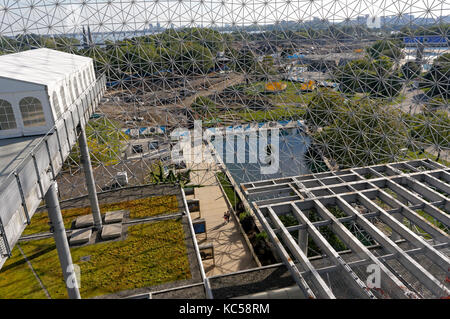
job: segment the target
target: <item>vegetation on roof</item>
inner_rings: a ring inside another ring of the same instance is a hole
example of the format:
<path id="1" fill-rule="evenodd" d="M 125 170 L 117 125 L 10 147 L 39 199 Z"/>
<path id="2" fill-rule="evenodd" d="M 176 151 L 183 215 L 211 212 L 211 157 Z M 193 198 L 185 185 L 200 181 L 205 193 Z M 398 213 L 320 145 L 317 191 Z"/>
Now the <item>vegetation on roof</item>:
<path id="1" fill-rule="evenodd" d="M 140 224 L 128 228 L 128 237 L 124 240 L 71 248 L 73 262 L 80 267 L 81 281 L 80 293 L 82 298 L 86 298 L 113 293 L 120 291 L 156 285 L 174 281 L 190 279 L 191 275 L 184 238 L 184 231 L 180 220 L 167 220 L 159 222 Z M 68 298 L 53 238 L 23 242 L 20 245 L 35 271 L 52 298 Z M 0 271 L 0 299 L 21 298 L 46 298 L 45 294 L 17 247 L 13 251 L 13 256 L 8 260 Z"/>
<path id="2" fill-rule="evenodd" d="M 115 210 L 129 210 L 130 214 L 129 215 L 130 218 L 141 218 L 154 216 L 162 214 L 178 213 L 178 202 L 175 195 L 166 195 L 164 196 L 156 196 L 128 201 L 124 201 L 116 203 L 100 204 L 100 209 L 102 213 Z M 47 212 L 43 211 L 35 214 L 31 220 L 31 224 L 24 230 L 23 235 L 29 235 L 49 231 L 49 221 Z M 90 214 L 91 210 L 90 206 L 86 207 L 65 209 L 62 212 L 65 228 L 69 229 L 73 220 L 74 220 L 79 216 Z"/>

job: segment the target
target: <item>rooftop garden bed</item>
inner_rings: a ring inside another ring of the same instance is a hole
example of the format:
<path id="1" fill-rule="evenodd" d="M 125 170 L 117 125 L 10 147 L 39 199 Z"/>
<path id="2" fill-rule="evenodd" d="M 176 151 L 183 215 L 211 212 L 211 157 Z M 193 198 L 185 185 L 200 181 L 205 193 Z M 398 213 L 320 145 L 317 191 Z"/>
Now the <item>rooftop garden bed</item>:
<path id="1" fill-rule="evenodd" d="M 191 278 L 186 246 L 184 242 L 184 231 L 180 220 L 167 220 L 159 222 L 139 224 L 128 228 L 128 235 L 125 240 L 71 248 L 73 262 L 80 267 L 81 279 L 80 291 L 82 298 L 87 298 L 107 294 L 111 294 L 120 291 L 157 285 L 168 282 L 189 279 Z M 54 239 L 35 240 L 19 243 L 21 247 L 49 294 L 52 298 L 68 298 L 55 246 Z M 13 256 L 5 264 L 0 272 L 0 298 L 46 298 L 45 294 L 17 247 L 13 251 Z"/>
<path id="2" fill-rule="evenodd" d="M 129 201 L 125 201 L 116 203 L 100 204 L 100 209 L 102 213 L 115 210 L 130 210 L 129 218 L 141 218 L 173 213 L 178 212 L 178 203 L 175 195 L 167 195 L 165 196 L 156 196 L 143 198 Z M 47 211 L 43 211 L 35 214 L 31 220 L 31 224 L 24 230 L 23 235 L 29 235 L 49 231 L 49 221 Z M 62 213 L 66 229 L 69 229 L 73 220 L 79 216 L 89 214 L 91 213 L 91 207 L 84 207 L 80 208 L 63 209 Z"/>

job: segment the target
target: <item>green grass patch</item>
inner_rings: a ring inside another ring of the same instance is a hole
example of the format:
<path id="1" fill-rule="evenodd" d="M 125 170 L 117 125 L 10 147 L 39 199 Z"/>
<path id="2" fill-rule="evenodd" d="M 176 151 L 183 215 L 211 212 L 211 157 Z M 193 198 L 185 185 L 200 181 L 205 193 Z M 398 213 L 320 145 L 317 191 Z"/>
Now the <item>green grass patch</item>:
<path id="1" fill-rule="evenodd" d="M 238 195 L 236 193 L 231 183 L 224 172 L 220 172 L 216 174 L 225 192 L 228 199 L 233 207 L 236 208 L 239 203 L 240 203 L 240 199 Z"/>
<path id="2" fill-rule="evenodd" d="M 432 224 L 434 225 L 445 232 L 447 232 L 448 234 L 449 229 L 442 223 L 435 219 L 435 218 L 428 214 L 424 211 L 420 209 L 415 211 L 417 213 Z M 431 236 L 425 236 L 426 240 L 427 239 L 431 238 Z"/>
<path id="3" fill-rule="evenodd" d="M 174 213 L 178 212 L 178 202 L 175 195 L 169 195 L 165 196 L 156 196 L 133 200 L 107 204 L 101 204 L 100 209 L 102 213 L 114 210 L 130 210 L 130 218 L 138 218 L 149 217 L 164 214 Z M 31 224 L 24 230 L 23 235 L 29 235 L 49 231 L 49 219 L 46 210 L 35 214 L 31 220 Z M 66 229 L 70 228 L 72 222 L 76 217 L 89 214 L 91 213 L 91 206 L 86 207 L 66 209 L 62 210 L 63 219 Z"/>
<path id="4" fill-rule="evenodd" d="M 246 122 L 255 122 L 253 121 L 262 122 L 270 121 L 289 120 L 297 120 L 302 119 L 305 113 L 305 109 L 300 107 L 292 106 L 275 106 L 277 107 L 267 110 L 256 110 L 258 111 L 251 110 L 247 110 L 243 112 L 237 112 L 236 115 L 238 117 L 242 120 Z"/>
<path id="5" fill-rule="evenodd" d="M 16 245 L 12 252 L 12 255 L 6 262 L 0 271 L 0 299 L 22 299 L 26 298 L 31 299 L 46 299 L 47 297 L 32 272 Z"/>
<path id="6" fill-rule="evenodd" d="M 181 221 L 177 220 L 164 221 L 137 225 L 128 228 L 128 235 L 126 240 L 71 248 L 73 262 L 80 266 L 81 278 L 80 294 L 83 298 L 87 298 L 120 291 L 156 285 L 173 281 L 189 279 L 191 275 L 184 238 L 184 233 Z M 52 298 L 68 298 L 53 238 L 24 242 L 20 244 L 41 280 Z M 46 298 L 17 248 L 13 249 L 13 257 L 6 262 L 0 273 L 0 298 Z M 83 262 L 80 258 L 89 256 L 89 260 Z"/>
<path id="7" fill-rule="evenodd" d="M 403 94 L 399 94 L 394 97 L 390 98 L 374 97 L 367 94 L 359 93 L 355 93 L 357 94 L 350 94 L 346 97 L 354 101 L 357 101 L 365 99 L 369 99 L 383 103 L 387 105 L 395 105 L 403 102 L 406 100 L 406 96 Z"/>
<path id="8" fill-rule="evenodd" d="M 265 82 L 261 81 L 260 82 L 256 82 L 247 86 L 243 89 L 244 93 L 251 96 L 257 96 L 263 94 L 270 99 L 273 103 L 277 104 L 292 103 L 296 103 L 307 104 L 314 97 L 315 93 L 313 92 L 302 92 L 301 87 L 303 83 L 298 83 L 287 81 L 281 81 L 287 84 L 286 89 L 280 92 L 274 93 L 267 92 L 265 89 Z"/>

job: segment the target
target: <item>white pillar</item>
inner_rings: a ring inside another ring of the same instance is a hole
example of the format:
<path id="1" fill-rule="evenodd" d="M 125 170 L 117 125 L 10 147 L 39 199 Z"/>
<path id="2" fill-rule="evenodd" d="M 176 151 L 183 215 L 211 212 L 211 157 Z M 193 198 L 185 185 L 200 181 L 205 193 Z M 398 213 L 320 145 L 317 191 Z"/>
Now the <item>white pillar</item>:
<path id="1" fill-rule="evenodd" d="M 97 197 L 94 178 L 91 163 L 87 142 L 85 131 L 85 129 L 81 126 L 80 135 L 78 141 L 80 149 L 81 157 L 80 157 L 84 171 L 86 183 L 88 191 L 88 196 L 90 201 L 92 213 L 94 221 L 94 227 L 98 230 L 102 230 L 102 222 L 100 210 Z"/>
<path id="2" fill-rule="evenodd" d="M 53 230 L 53 234 L 59 259 L 67 289 L 68 295 L 70 299 L 81 299 L 75 273 L 65 229 L 57 194 L 57 183 L 53 181 L 45 196 L 45 200 L 47 207 L 50 220 Z"/>

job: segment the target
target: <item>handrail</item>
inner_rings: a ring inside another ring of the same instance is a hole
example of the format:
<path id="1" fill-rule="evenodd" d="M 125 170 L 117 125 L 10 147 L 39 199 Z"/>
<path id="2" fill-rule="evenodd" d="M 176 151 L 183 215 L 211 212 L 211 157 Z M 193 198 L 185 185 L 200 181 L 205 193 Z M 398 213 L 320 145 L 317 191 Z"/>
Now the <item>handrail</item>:
<path id="1" fill-rule="evenodd" d="M 209 281 L 204 270 L 203 263 L 201 257 L 197 240 L 193 226 L 192 220 L 190 214 L 184 190 L 182 187 L 180 187 L 182 195 L 183 201 L 186 211 L 189 223 L 189 227 L 191 232 L 194 244 L 194 247 L 200 270 L 206 293 L 208 299 L 213 299 L 213 295 L 210 286 Z"/>

